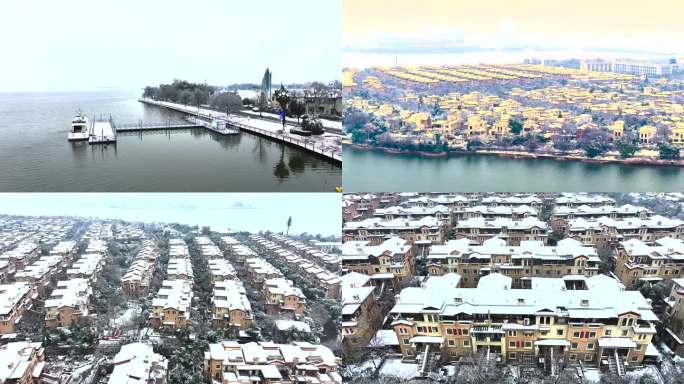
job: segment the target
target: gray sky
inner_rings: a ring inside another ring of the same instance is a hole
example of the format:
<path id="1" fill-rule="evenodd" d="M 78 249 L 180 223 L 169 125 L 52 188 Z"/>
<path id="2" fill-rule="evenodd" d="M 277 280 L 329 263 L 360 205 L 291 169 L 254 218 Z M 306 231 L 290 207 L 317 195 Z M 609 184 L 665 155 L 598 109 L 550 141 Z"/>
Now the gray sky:
<path id="1" fill-rule="evenodd" d="M 265 67 L 273 70 L 273 82 L 331 81 L 340 77 L 340 0 L 262 0 L 256 1 L 188 0 L 100 0 L 96 1 L 80 0 L 53 1 L 47 0 L 7 0 L 0 2 L 0 33 L 3 53 L 0 65 L 0 91 L 43 91 L 88 90 L 113 87 L 139 89 L 146 85 L 167 82 L 177 78 L 213 84 L 248 82 L 260 83 Z"/>
<path id="2" fill-rule="evenodd" d="M 341 236 L 341 194 L 331 193 L 48 193 L 0 193 L 0 213 L 5 214 L 32 215 L 70 215 L 90 217 L 115 218 L 131 221 L 154 222 L 174 222 L 193 225 L 208 225 L 216 229 L 229 228 L 239 230 L 257 231 L 262 230 L 285 231 L 288 217 L 292 215 L 291 233 L 299 234 L 303 232 L 314 234 Z"/>

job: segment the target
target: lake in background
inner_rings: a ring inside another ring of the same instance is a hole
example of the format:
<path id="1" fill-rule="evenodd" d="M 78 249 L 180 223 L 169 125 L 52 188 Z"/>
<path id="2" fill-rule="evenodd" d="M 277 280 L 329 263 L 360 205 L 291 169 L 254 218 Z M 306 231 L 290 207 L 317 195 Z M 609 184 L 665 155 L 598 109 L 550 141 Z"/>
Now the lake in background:
<path id="1" fill-rule="evenodd" d="M 575 161 L 558 161 L 550 159 L 514 159 L 484 155 L 466 155 L 438 158 L 427 158 L 405 154 L 387 154 L 382 152 L 359 150 L 346 145 L 343 150 L 344 162 L 343 178 L 345 192 L 385 192 L 408 191 L 451 192 L 504 192 L 508 191 L 539 192 L 581 192 L 684 191 L 684 168 L 660 166 L 638 166 L 614 164 L 594 164 Z"/>
<path id="2" fill-rule="evenodd" d="M 314 155 L 244 132 L 234 136 L 222 136 L 201 128 L 173 131 L 119 134 L 117 145 L 89 145 L 85 142 L 67 142 L 67 136 L 74 115 L 79 108 L 90 118 L 94 116 L 112 117 L 117 124 L 136 123 L 140 118 L 146 123 L 183 121 L 182 114 L 137 102 L 138 92 L 70 92 L 66 93 L 0 93 L 0 191 L 224 191 L 333 191 L 336 186 L 341 185 L 341 167 Z"/>

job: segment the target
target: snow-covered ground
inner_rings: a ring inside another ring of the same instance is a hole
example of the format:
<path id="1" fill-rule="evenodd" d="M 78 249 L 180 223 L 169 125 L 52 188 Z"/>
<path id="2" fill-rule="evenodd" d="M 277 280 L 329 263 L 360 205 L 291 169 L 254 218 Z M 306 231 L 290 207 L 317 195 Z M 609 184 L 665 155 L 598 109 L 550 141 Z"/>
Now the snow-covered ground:
<path id="1" fill-rule="evenodd" d="M 331 128 L 341 130 L 342 128 L 342 121 L 337 121 L 319 118 L 319 119 L 325 128 Z M 270 116 L 268 117 L 279 119 L 280 117 L 276 114 L 264 112 L 261 112 L 263 116 Z M 242 110 L 241 112 L 258 116 L 261 113 L 250 110 Z"/>
<path id="2" fill-rule="evenodd" d="M 419 368 L 418 364 L 412 363 L 404 363 L 401 359 L 397 358 L 387 358 L 384 363 L 380 369 L 380 374 L 388 376 L 395 376 L 406 380 L 414 378 L 418 374 Z"/>
<path id="3" fill-rule="evenodd" d="M 592 383 L 590 384 L 598 383 L 600 382 L 601 374 L 601 372 L 596 368 L 587 368 L 585 369 L 584 370 L 584 376 L 587 383 Z"/>
<path id="4" fill-rule="evenodd" d="M 642 377 L 647 375 L 654 379 L 656 383 L 667 384 L 662 380 L 660 375 L 656 367 L 652 366 L 647 366 L 633 371 L 629 371 L 625 374 L 625 378 L 635 383 L 639 383 Z"/>

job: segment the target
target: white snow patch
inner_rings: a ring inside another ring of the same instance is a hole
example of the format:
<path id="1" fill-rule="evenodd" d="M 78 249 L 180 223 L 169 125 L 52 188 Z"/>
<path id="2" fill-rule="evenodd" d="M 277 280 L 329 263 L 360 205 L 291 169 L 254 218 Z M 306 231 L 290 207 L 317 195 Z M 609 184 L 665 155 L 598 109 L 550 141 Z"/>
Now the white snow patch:
<path id="1" fill-rule="evenodd" d="M 411 379 L 416 377 L 419 371 L 419 365 L 415 363 L 405 363 L 400 359 L 387 359 L 383 365 L 380 369 L 380 374 L 382 375 L 399 377 L 405 379 Z"/>

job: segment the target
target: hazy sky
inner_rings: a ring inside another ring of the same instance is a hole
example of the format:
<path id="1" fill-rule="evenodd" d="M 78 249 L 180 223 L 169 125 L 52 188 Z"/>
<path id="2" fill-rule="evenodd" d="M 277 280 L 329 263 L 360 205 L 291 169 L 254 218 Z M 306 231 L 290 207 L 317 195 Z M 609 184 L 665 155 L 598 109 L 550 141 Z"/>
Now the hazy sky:
<path id="1" fill-rule="evenodd" d="M 245 82 L 259 83 L 266 67 L 273 69 L 273 82 L 332 81 L 340 77 L 340 0 L 268 0 L 246 1 L 206 0 L 189 1 L 185 0 L 64 0 L 2 0 L 0 4 L 0 29 L 2 56 L 0 63 L 0 91 L 47 90 L 88 90 L 112 87 L 141 89 L 145 85 L 171 81 L 175 78 L 218 84 Z"/>
<path id="2" fill-rule="evenodd" d="M 181 194 L 165 193 L 53 193 L 48 194 L 32 193 L 0 194 L 0 213 L 7 214 L 34 215 L 71 215 L 91 217 L 116 218 L 131 221 L 154 222 L 174 222 L 193 225 L 209 225 L 216 229 L 230 229 L 255 231 L 264 230 L 285 231 L 288 217 L 292 216 L 291 233 L 299 234 L 305 232 L 316 234 L 341 236 L 341 194 L 331 193 L 203 193 Z"/>
<path id="3" fill-rule="evenodd" d="M 449 36 L 461 37 L 464 44 L 476 44 L 494 48 L 525 45 L 569 49 L 607 49 L 661 51 L 665 53 L 684 53 L 684 0 L 653 0 L 646 2 L 630 2 L 622 0 L 472 0 L 344 0 L 342 21 L 343 45 L 349 48 L 371 45 L 381 40 L 413 37 L 421 40 Z"/>

